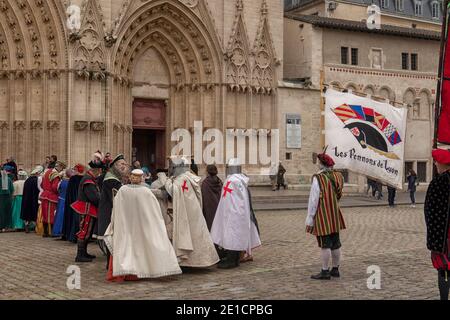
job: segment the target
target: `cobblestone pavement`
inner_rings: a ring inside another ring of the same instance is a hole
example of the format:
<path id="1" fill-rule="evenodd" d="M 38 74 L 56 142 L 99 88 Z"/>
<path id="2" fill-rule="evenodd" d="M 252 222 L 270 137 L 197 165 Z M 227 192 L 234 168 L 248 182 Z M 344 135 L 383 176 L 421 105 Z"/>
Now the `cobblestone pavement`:
<path id="1" fill-rule="evenodd" d="M 34 234 L 14 233 L 0 234 L 0 299 L 438 299 L 436 272 L 431 266 L 429 254 L 425 247 L 425 230 L 422 206 L 414 209 L 405 206 L 400 206 L 394 209 L 386 207 L 345 209 L 344 214 L 349 228 L 342 233 L 343 255 L 340 279 L 323 282 L 311 280 L 310 275 L 320 269 L 319 252 L 314 237 L 304 233 L 305 210 L 295 211 L 261 212 L 257 213 L 262 234 L 263 246 L 254 252 L 255 261 L 241 265 L 239 269 L 221 270 L 215 268 L 187 272 L 182 275 L 160 280 L 120 283 L 109 283 L 105 281 L 105 258 L 101 255 L 95 263 L 81 264 L 81 290 L 68 290 L 66 286 L 67 277 L 66 268 L 73 263 L 76 249 L 74 244 L 39 237 Z M 381 290 L 371 290 L 367 289 L 367 266 L 376 265 L 381 268 Z M 93 243 L 90 247 L 91 254 L 102 255 Z"/>

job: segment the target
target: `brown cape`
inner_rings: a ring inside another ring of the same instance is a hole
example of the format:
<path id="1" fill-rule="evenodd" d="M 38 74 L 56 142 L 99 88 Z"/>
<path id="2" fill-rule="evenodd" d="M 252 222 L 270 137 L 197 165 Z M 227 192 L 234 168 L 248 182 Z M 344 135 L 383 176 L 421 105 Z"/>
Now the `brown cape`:
<path id="1" fill-rule="evenodd" d="M 202 195 L 203 208 L 203 212 L 207 225 L 209 232 L 211 229 L 220 199 L 222 190 L 223 183 L 219 177 L 215 176 L 207 176 L 203 182 L 201 187 Z"/>

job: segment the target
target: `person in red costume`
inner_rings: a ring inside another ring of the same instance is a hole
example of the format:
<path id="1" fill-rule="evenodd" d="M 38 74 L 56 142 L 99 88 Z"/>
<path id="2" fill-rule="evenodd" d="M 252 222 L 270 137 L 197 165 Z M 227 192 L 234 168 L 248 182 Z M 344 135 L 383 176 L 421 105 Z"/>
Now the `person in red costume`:
<path id="1" fill-rule="evenodd" d="M 66 167 L 64 163 L 60 161 L 57 161 L 53 169 L 49 168 L 45 173 L 42 179 L 41 188 L 42 186 L 43 191 L 40 196 L 42 212 L 42 218 L 44 230 L 43 237 L 49 237 L 53 225 L 57 207 L 59 193 L 58 191 L 58 187 L 61 180 L 61 174 Z"/>
<path id="2" fill-rule="evenodd" d="M 89 164 L 90 169 L 89 169 L 80 182 L 77 199 L 71 206 L 74 211 L 80 215 L 80 229 L 77 234 L 77 243 L 78 247 L 75 262 L 92 262 L 95 256 L 88 254 L 87 250 L 87 246 L 93 234 L 98 214 L 98 208 L 100 197 L 100 191 L 97 182 L 97 177 L 102 173 L 104 165 L 102 159 L 99 159 L 95 158 Z"/>
<path id="3" fill-rule="evenodd" d="M 431 258 L 433 266 L 438 272 L 438 286 L 441 300 L 448 300 L 450 284 L 449 278 L 450 264 L 450 190 L 450 150 L 438 149 L 432 150 L 432 156 L 437 169 L 437 174 L 430 183 L 426 195 L 424 207 L 424 213 L 427 230 L 427 247 L 431 252 Z"/>

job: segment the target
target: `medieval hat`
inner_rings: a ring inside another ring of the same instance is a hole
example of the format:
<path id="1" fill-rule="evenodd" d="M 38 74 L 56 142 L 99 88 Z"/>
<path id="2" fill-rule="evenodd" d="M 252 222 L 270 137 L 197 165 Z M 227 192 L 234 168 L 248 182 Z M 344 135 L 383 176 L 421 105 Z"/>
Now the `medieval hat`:
<path id="1" fill-rule="evenodd" d="M 112 167 L 116 162 L 120 160 L 124 160 L 125 159 L 123 154 L 121 154 L 117 155 L 109 164 L 109 167 Z"/>
<path id="2" fill-rule="evenodd" d="M 144 171 L 140 169 L 135 169 L 130 173 L 133 175 L 141 176 L 144 175 Z"/>
<path id="3" fill-rule="evenodd" d="M 170 159 L 174 166 L 190 166 L 191 162 L 188 159 L 189 157 L 185 155 L 175 155 L 168 158 Z"/>
<path id="4" fill-rule="evenodd" d="M 18 173 L 18 177 L 23 179 L 24 180 L 28 177 L 28 173 L 27 172 L 23 170 L 19 170 Z"/>
<path id="5" fill-rule="evenodd" d="M 76 164 L 73 169 L 78 173 L 83 174 L 85 170 L 85 166 L 81 164 Z"/>
<path id="6" fill-rule="evenodd" d="M 325 153 L 318 154 L 317 157 L 322 164 L 327 167 L 332 167 L 336 164 L 335 163 L 332 157 L 328 155 L 324 152 Z"/>
<path id="7" fill-rule="evenodd" d="M 231 167 L 234 166 L 241 166 L 241 162 L 239 158 L 231 158 L 228 162 L 227 166 Z"/>
<path id="8" fill-rule="evenodd" d="M 103 162 L 96 160 L 98 161 L 94 160 L 93 160 L 88 163 L 90 164 L 88 164 L 91 169 L 103 169 L 104 167 L 104 166 Z"/>
<path id="9" fill-rule="evenodd" d="M 4 171 L 9 172 L 13 172 L 14 168 L 13 167 L 8 165 L 4 165 L 3 168 Z"/>
<path id="10" fill-rule="evenodd" d="M 68 166 L 63 162 L 58 160 L 55 164 L 60 166 L 64 169 Z"/>
<path id="11" fill-rule="evenodd" d="M 39 165 L 37 166 L 32 170 L 31 175 L 41 174 L 44 170 L 44 167 Z"/>
<path id="12" fill-rule="evenodd" d="M 446 165 L 450 165 L 450 150 L 442 149 L 436 149 L 432 151 L 432 156 L 434 160 L 438 163 Z"/>

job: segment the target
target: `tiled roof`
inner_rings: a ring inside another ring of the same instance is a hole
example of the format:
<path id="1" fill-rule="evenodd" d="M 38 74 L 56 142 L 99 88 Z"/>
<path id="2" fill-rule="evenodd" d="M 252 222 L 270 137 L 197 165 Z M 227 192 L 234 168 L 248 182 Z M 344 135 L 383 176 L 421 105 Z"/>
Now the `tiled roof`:
<path id="1" fill-rule="evenodd" d="M 362 32 L 383 34 L 407 37 L 440 41 L 440 32 L 421 29 L 401 27 L 397 26 L 382 24 L 380 29 L 369 29 L 365 22 L 347 20 L 323 17 L 315 15 L 306 15 L 285 13 L 285 17 L 291 19 L 311 24 L 318 27 Z"/>
<path id="2" fill-rule="evenodd" d="M 415 14 L 415 4 L 416 0 L 383 0 L 383 4 L 381 0 L 344 0 L 345 2 L 359 5 L 368 6 L 374 4 L 380 8 L 382 14 L 386 13 L 404 17 L 408 17 L 416 19 L 436 22 L 438 23 L 442 21 L 443 5 L 443 0 L 420 0 L 419 2 L 422 6 L 422 12 L 419 16 Z M 284 5 L 285 11 L 295 11 L 295 9 L 304 7 L 314 2 L 321 2 L 318 0 L 284 0 Z M 432 18 L 432 7 L 435 2 L 439 5 L 439 18 Z M 402 2 L 402 7 L 400 8 L 396 6 Z"/>

